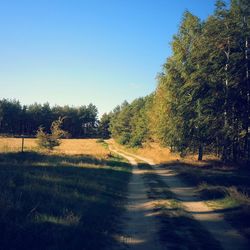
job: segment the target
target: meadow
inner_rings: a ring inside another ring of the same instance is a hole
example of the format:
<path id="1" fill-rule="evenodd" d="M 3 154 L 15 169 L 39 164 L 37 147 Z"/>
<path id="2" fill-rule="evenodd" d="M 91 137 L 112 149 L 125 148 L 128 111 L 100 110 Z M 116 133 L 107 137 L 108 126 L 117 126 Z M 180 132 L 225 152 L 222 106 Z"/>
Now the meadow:
<path id="1" fill-rule="evenodd" d="M 62 140 L 62 144 L 52 152 L 39 150 L 36 145 L 35 139 L 25 139 L 24 153 L 20 153 L 21 139 L 17 138 L 0 138 L 0 249 L 13 249 L 109 249 L 116 245 L 115 235 L 119 233 L 120 216 L 124 209 L 124 205 L 127 193 L 127 186 L 130 176 L 130 165 L 120 158 L 111 154 L 105 145 L 94 140 Z"/>

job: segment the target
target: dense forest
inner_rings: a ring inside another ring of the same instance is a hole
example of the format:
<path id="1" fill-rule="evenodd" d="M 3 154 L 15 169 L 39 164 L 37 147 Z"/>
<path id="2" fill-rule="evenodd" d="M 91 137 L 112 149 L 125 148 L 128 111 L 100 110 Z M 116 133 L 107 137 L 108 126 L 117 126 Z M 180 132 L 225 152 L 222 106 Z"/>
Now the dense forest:
<path id="1" fill-rule="evenodd" d="M 47 132 L 52 122 L 60 117 L 66 117 L 62 128 L 69 132 L 72 137 L 89 137 L 100 136 L 104 138 L 112 137 L 120 143 L 133 147 L 140 146 L 147 141 L 158 141 L 162 146 L 170 147 L 172 151 L 179 152 L 183 156 L 190 152 L 198 152 L 198 159 L 202 160 L 203 153 L 208 151 L 216 154 L 224 160 L 250 160 L 250 141 L 249 137 L 250 129 L 250 84 L 249 80 L 250 54 L 249 42 L 250 32 L 250 2 L 246 0 L 231 0 L 230 5 L 226 5 L 224 1 L 218 0 L 216 4 L 214 13 L 205 20 L 201 21 L 198 17 L 187 11 L 183 15 L 178 32 L 174 35 L 171 43 L 172 49 L 172 54 L 166 61 L 161 72 L 157 77 L 158 84 L 155 92 L 148 96 L 134 100 L 132 103 L 125 102 L 115 108 L 112 112 L 103 115 L 99 122 L 97 118 L 97 108 L 92 104 L 76 108 L 67 106 L 62 107 L 36 104 L 22 107 L 19 102 L 4 99 L 0 101 L 0 133 L 34 135 L 41 124 Z"/>
<path id="2" fill-rule="evenodd" d="M 232 0 L 229 7 L 222 1 L 217 1 L 214 13 L 203 21 L 186 10 L 178 31 L 174 36 L 171 44 L 172 48 L 172 55 L 167 59 L 162 71 L 158 76 L 158 85 L 155 93 L 144 98 L 140 98 L 129 104 L 125 102 L 109 114 L 111 135 L 122 144 L 133 146 L 139 146 L 147 140 L 154 140 L 184 155 L 189 152 L 197 152 L 201 161 L 204 150 L 215 153 L 223 159 L 228 160 L 250 159 L 250 149 L 249 134 L 250 126 L 249 121 L 250 101 L 249 64 L 250 50 L 249 46 L 250 28 L 250 2 L 246 0 Z"/>
<path id="3" fill-rule="evenodd" d="M 52 107 L 47 103 L 43 104 L 43 105 L 35 103 L 27 106 L 25 105 L 22 106 L 19 101 L 13 100 L 2 99 L 0 102 L 0 133 L 3 134 L 15 136 L 25 135 L 28 136 L 34 136 L 41 125 L 44 128 L 45 132 L 49 132 L 52 122 L 58 119 L 59 117 L 64 118 L 62 128 L 69 133 L 71 137 L 77 138 L 96 137 L 97 135 L 97 116 L 98 112 L 97 108 L 92 103 L 87 106 L 74 107 L 66 106 L 56 106 Z"/>

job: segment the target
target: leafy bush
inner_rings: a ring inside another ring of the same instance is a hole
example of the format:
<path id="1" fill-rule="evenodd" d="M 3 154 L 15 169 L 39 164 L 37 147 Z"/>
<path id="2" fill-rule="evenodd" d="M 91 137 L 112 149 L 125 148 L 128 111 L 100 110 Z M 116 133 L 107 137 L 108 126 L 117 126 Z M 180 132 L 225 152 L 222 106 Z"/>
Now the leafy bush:
<path id="1" fill-rule="evenodd" d="M 125 145 L 129 144 L 130 138 L 130 136 L 131 138 L 130 133 L 125 132 L 123 133 L 122 134 L 118 139 L 118 142 L 123 145 Z"/>
<path id="2" fill-rule="evenodd" d="M 128 144 L 132 147 L 141 147 L 142 145 L 143 137 L 139 135 L 132 137 L 130 141 L 130 144 Z"/>

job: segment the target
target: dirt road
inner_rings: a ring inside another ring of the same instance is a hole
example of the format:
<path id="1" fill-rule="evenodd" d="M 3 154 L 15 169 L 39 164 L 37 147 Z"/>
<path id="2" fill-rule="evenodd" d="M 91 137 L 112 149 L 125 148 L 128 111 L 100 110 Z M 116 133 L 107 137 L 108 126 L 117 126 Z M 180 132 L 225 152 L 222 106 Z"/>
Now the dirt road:
<path id="1" fill-rule="evenodd" d="M 222 215 L 217 213 L 206 205 L 197 195 L 194 188 L 186 185 L 177 177 L 177 173 L 170 169 L 168 169 L 155 165 L 153 161 L 124 151 L 115 149 L 114 146 L 110 146 L 110 150 L 129 160 L 132 165 L 134 165 L 133 176 L 129 185 L 129 192 L 126 218 L 126 222 L 124 226 L 124 235 L 122 241 L 131 249 L 166 249 L 159 240 L 157 233 L 159 229 L 159 223 L 154 212 L 154 204 L 147 196 L 147 189 L 142 177 L 144 170 L 138 169 L 137 164 L 137 160 L 142 161 L 152 166 L 154 174 L 156 174 L 160 177 L 162 181 L 166 183 L 170 191 L 174 193 L 177 198 L 182 204 L 187 213 L 188 213 L 197 221 L 201 224 L 204 229 L 208 231 L 211 236 L 218 241 L 223 249 L 228 250 L 242 250 L 249 249 L 248 241 L 228 223 L 224 220 Z M 179 243 L 180 245 L 180 249 L 189 249 Z"/>
<path id="2" fill-rule="evenodd" d="M 158 222 L 153 212 L 154 207 L 152 203 L 147 196 L 147 190 L 145 186 L 142 178 L 143 170 L 138 169 L 136 160 L 132 157 L 118 151 L 110 146 L 110 150 L 117 154 L 118 154 L 127 159 L 133 167 L 132 173 L 132 177 L 129 184 L 128 193 L 128 199 L 127 203 L 126 212 L 123 219 L 124 223 L 124 229 L 122 235 L 119 236 L 119 240 L 121 243 L 121 249 L 148 250 L 161 250 L 163 249 L 159 241 L 158 232 Z"/>

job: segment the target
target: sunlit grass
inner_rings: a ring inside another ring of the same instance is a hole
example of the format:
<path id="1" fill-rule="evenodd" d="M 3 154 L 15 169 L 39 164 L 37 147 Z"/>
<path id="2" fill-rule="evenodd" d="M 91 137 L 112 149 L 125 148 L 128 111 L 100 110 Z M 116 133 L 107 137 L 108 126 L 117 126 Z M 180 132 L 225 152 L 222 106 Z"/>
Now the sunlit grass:
<path id="1" fill-rule="evenodd" d="M 222 213 L 225 218 L 229 222 L 240 231 L 250 240 L 250 196 L 249 198 L 250 190 L 250 177 L 248 169 L 244 169 L 229 167 L 222 166 L 218 165 L 213 166 L 210 162 L 210 165 L 205 165 L 204 167 L 200 167 L 194 164 L 178 164 L 170 166 L 179 172 L 179 177 L 191 185 L 197 187 L 197 192 L 208 205 L 216 211 Z"/>
<path id="2" fill-rule="evenodd" d="M 236 200 L 229 196 L 224 196 L 226 197 L 214 200 L 210 200 L 206 202 L 208 206 L 209 206 L 216 210 L 225 209 L 230 209 L 235 208 L 240 206 L 240 205 L 237 200 Z"/>
<path id="3" fill-rule="evenodd" d="M 19 152 L 21 151 L 22 143 L 22 139 L 20 138 L 16 138 L 0 137 L 0 152 L 6 152 L 4 153 L 13 152 Z M 36 143 L 36 139 L 26 138 L 25 137 L 24 149 L 28 151 L 34 150 L 38 150 L 37 144 Z"/>
<path id="4" fill-rule="evenodd" d="M 96 143 L 98 141 L 95 139 L 61 139 L 61 146 L 57 147 L 52 151 L 47 151 L 46 153 L 54 154 L 79 155 L 86 155 L 93 156 L 97 158 L 106 158 L 109 153 L 110 153 L 107 147 L 104 147 L 102 144 Z M 0 152 L 6 152 L 4 153 L 13 152 L 20 152 L 22 144 L 22 138 L 12 138 L 0 137 Z M 24 151 L 28 151 L 45 152 L 38 147 L 37 143 L 35 138 L 24 138 Z"/>
<path id="5" fill-rule="evenodd" d="M 159 143 L 153 142 L 147 142 L 142 145 L 142 147 L 134 148 L 123 146 L 117 143 L 112 139 L 108 141 L 110 142 L 110 143 L 115 145 L 116 147 L 129 152 L 152 160 L 157 164 L 162 164 L 172 162 L 181 162 L 189 164 L 194 164 L 197 166 L 204 166 L 206 163 L 206 161 L 217 160 L 219 158 L 212 154 L 204 154 L 203 159 L 205 160 L 203 161 L 197 161 L 198 155 L 195 153 L 191 153 L 187 154 L 184 158 L 180 157 L 179 153 L 171 152 L 170 148 L 161 146 Z"/>
<path id="6" fill-rule="evenodd" d="M 215 186 L 211 186 L 203 183 L 203 184 L 199 186 L 199 189 L 198 189 L 201 194 L 201 196 L 205 199 L 207 204 L 214 209 L 227 209 L 238 208 L 242 206 L 250 206 L 250 199 L 248 195 L 241 192 L 235 187 L 233 186 L 229 187 Z"/>

